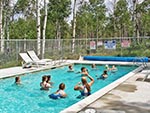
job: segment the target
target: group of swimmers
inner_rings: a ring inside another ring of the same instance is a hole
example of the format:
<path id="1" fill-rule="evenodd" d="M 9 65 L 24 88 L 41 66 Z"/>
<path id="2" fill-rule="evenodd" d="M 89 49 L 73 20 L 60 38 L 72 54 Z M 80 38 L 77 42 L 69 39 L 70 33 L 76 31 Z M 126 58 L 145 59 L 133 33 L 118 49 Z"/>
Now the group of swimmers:
<path id="1" fill-rule="evenodd" d="M 77 73 L 81 73 L 82 77 L 81 78 L 81 82 L 79 82 L 74 86 L 74 90 L 76 91 L 80 91 L 82 97 L 83 96 L 85 97 L 90 95 L 91 93 L 91 86 L 92 86 L 94 82 L 94 78 L 91 76 L 89 74 L 88 70 L 84 67 L 82 67 L 81 70 L 82 71 Z M 59 85 L 59 89 L 55 92 L 49 95 L 49 97 L 54 99 L 61 98 L 65 98 L 67 95 L 65 91 L 64 92 L 65 88 L 65 84 L 64 83 L 60 83 Z M 42 77 L 42 82 L 40 84 L 41 90 L 49 90 L 49 88 L 52 88 L 53 82 L 49 81 L 51 80 L 51 76 L 49 75 L 45 75 L 43 76 Z M 113 65 L 111 69 L 108 65 L 104 66 L 106 67 L 106 70 L 104 70 L 102 75 L 96 79 L 106 79 L 108 76 L 107 71 L 111 71 L 116 70 L 118 69 Z M 21 84 L 21 82 L 20 77 L 16 77 L 15 79 L 15 83 L 17 84 Z M 73 66 L 71 65 L 69 65 L 68 68 L 69 68 L 68 72 L 74 72 Z M 92 64 L 91 68 L 93 69 L 97 69 L 95 64 Z M 87 81 L 87 79 L 90 79 L 90 82 Z"/>
<path id="2" fill-rule="evenodd" d="M 51 76 L 49 74 L 48 76 L 44 75 L 43 77 L 42 75 L 42 81 L 41 84 L 40 82 L 41 90 L 49 90 L 49 88 L 52 88 L 53 82 L 49 81 L 51 80 Z M 66 84 L 63 83 L 59 84 L 59 89 L 57 91 L 50 95 L 48 96 L 55 99 L 61 97 L 59 98 L 63 98 L 67 96 L 67 95 L 64 90 L 65 89 L 65 85 Z"/>
<path id="3" fill-rule="evenodd" d="M 51 76 L 49 75 L 46 76 L 45 74 L 43 77 L 42 75 L 42 82 L 40 83 L 41 89 L 42 90 L 49 90 L 49 88 L 52 88 L 52 83 L 50 82 Z"/>
<path id="4" fill-rule="evenodd" d="M 113 73 L 117 71 L 117 67 L 116 69 L 115 65 L 112 65 L 111 69 L 108 65 L 105 65 L 105 69 L 106 68 L 101 75 L 101 76 L 96 79 L 103 79 L 103 80 L 107 78 L 108 76 L 108 72 L 107 74 L 108 71 L 113 72 Z"/>
<path id="5" fill-rule="evenodd" d="M 91 93 L 91 87 L 94 82 L 94 78 L 93 80 L 92 76 L 89 75 L 88 70 L 84 67 L 82 67 L 81 70 L 82 71 L 77 73 L 81 73 L 83 76 L 81 78 L 81 82 L 79 82 L 74 86 L 74 90 L 76 91 L 80 91 L 82 97 L 83 95 L 85 97 L 90 95 Z M 49 97 L 55 99 L 59 98 L 63 98 L 67 96 L 67 95 L 64 90 L 65 88 L 65 84 L 63 83 L 62 82 L 59 86 L 59 90 L 57 90 L 54 94 L 53 92 L 50 96 L 49 94 Z M 67 71 L 72 71 L 73 72 L 74 71 L 72 65 L 70 65 L 68 66 L 69 70 Z M 87 82 L 88 77 L 90 80 L 90 82 Z"/>

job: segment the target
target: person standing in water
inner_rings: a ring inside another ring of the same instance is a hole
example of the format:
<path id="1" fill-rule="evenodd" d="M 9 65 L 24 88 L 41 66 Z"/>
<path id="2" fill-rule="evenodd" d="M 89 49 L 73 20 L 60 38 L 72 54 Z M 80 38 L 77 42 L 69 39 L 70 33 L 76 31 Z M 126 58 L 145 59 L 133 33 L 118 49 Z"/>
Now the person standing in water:
<path id="1" fill-rule="evenodd" d="M 17 77 L 15 77 L 15 83 L 16 85 L 20 85 L 21 84 L 21 80 L 19 76 Z"/>
<path id="2" fill-rule="evenodd" d="M 80 91 L 81 95 L 84 96 L 89 96 L 91 93 L 91 87 L 94 82 L 94 80 L 89 74 L 85 74 L 87 75 L 81 78 L 81 84 L 80 82 L 74 86 L 74 90 L 79 91 Z M 88 84 L 87 79 L 87 78 L 85 77 L 87 77 L 91 80 Z"/>

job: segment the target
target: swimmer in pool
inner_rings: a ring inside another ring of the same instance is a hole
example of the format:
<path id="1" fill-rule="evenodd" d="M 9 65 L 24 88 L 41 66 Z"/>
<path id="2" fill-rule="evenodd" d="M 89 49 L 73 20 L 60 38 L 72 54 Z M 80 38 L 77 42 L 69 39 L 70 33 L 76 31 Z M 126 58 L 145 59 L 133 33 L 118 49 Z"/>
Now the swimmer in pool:
<path id="1" fill-rule="evenodd" d="M 81 75 L 84 76 L 88 74 L 88 70 L 84 67 L 82 67 L 81 70 L 81 72 L 80 71 L 75 74 L 81 73 Z"/>
<path id="2" fill-rule="evenodd" d="M 19 76 L 17 77 L 15 77 L 15 84 L 17 85 L 21 84 L 21 80 Z"/>
<path id="3" fill-rule="evenodd" d="M 117 70 L 117 66 L 116 68 L 114 64 L 111 69 L 110 67 L 110 69 L 112 72 L 116 72 Z"/>
<path id="4" fill-rule="evenodd" d="M 81 70 L 81 75 L 83 76 L 87 76 L 88 74 L 88 70 L 84 67 L 82 67 Z"/>
<path id="5" fill-rule="evenodd" d="M 69 65 L 68 68 L 69 68 L 68 72 L 74 72 L 73 66 L 71 65 Z"/>
<path id="6" fill-rule="evenodd" d="M 60 84 L 59 85 L 59 89 L 54 93 L 50 95 L 50 98 L 55 98 L 55 99 L 58 98 L 65 98 L 67 95 L 64 90 L 65 90 L 65 85 L 66 84 L 62 83 Z M 56 97 L 56 96 L 57 96 L 58 97 Z"/>
<path id="7" fill-rule="evenodd" d="M 107 70 L 104 70 L 102 75 L 98 78 L 96 79 L 103 79 L 103 80 L 107 78 L 108 77 Z"/>
<path id="8" fill-rule="evenodd" d="M 47 78 L 48 80 L 47 76 L 43 76 L 42 78 L 42 82 L 40 83 L 41 89 L 42 90 L 50 90 L 48 89 L 52 87 L 51 86 L 48 82 L 47 84 Z"/>
<path id="9" fill-rule="evenodd" d="M 91 87 L 94 82 L 94 80 L 90 75 L 86 75 L 86 78 L 85 76 L 81 78 L 81 84 L 80 82 L 74 86 L 74 90 L 79 91 L 80 91 L 81 95 L 84 96 L 89 96 L 91 93 Z M 87 76 L 91 81 L 88 83 L 87 80 Z"/>
<path id="10" fill-rule="evenodd" d="M 93 69 L 97 69 L 95 64 L 92 64 L 91 67 Z"/>
<path id="11" fill-rule="evenodd" d="M 51 82 L 51 75 L 47 75 L 47 81 L 46 82 L 50 84 L 51 86 L 55 83 Z"/>
<path id="12" fill-rule="evenodd" d="M 105 68 L 108 72 L 110 69 L 109 65 L 105 65 Z"/>

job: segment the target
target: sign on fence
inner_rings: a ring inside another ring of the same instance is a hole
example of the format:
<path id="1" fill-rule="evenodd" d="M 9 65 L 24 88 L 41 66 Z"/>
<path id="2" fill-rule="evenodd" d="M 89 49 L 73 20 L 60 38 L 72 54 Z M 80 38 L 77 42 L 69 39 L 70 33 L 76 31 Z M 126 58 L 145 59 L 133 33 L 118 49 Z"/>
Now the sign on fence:
<path id="1" fill-rule="evenodd" d="M 104 44 L 104 48 L 107 49 L 116 49 L 116 41 L 114 40 L 110 41 L 105 41 Z"/>
<path id="2" fill-rule="evenodd" d="M 98 48 L 99 47 L 103 45 L 103 42 L 102 41 L 98 41 L 97 44 Z"/>
<path id="3" fill-rule="evenodd" d="M 130 47 L 131 42 L 128 40 L 122 40 L 121 43 L 121 47 L 128 48 L 126 47 Z"/>
<path id="4" fill-rule="evenodd" d="M 92 50 L 96 49 L 96 42 L 94 41 L 90 41 L 90 49 Z"/>

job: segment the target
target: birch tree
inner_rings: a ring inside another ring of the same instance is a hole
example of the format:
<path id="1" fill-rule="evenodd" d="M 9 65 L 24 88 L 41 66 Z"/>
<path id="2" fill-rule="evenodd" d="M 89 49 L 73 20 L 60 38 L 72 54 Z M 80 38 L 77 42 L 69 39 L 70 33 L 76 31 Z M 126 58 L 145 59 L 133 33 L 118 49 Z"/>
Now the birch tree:
<path id="1" fill-rule="evenodd" d="M 36 11 L 37 9 L 36 16 L 36 22 L 37 26 L 36 24 L 37 28 L 37 54 L 40 55 L 41 45 L 41 29 L 40 16 L 40 0 L 36 0 Z"/>
<path id="2" fill-rule="evenodd" d="M 3 29 L 3 0 L 0 0 L 0 35 L 1 39 L 0 37 L 1 41 L 1 48 L 0 46 L 1 50 L 2 54 L 4 51 L 4 42 Z"/>
<path id="3" fill-rule="evenodd" d="M 48 15 L 47 11 L 47 7 L 48 1 L 46 0 L 44 0 L 44 9 L 45 15 L 44 13 L 44 18 L 43 31 L 43 36 L 42 49 L 42 58 L 44 58 L 45 50 L 45 39 L 46 39 L 45 35 L 47 22 L 47 13 Z"/>
<path id="4" fill-rule="evenodd" d="M 14 6 L 14 4 L 13 6 L 14 2 L 10 0 L 5 0 L 3 3 L 4 7 L 3 5 L 4 8 L 3 13 L 3 31 L 5 39 L 7 39 L 6 47 L 8 51 L 10 49 L 9 46 L 10 32 L 9 28 L 10 30 L 10 26 L 11 18 L 10 20 Z"/>
<path id="5" fill-rule="evenodd" d="M 74 0 L 73 11 L 73 21 L 72 30 L 73 28 L 72 35 L 73 33 L 72 38 L 72 53 L 74 53 L 75 45 L 75 41 L 76 27 L 76 0 Z"/>

